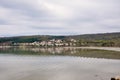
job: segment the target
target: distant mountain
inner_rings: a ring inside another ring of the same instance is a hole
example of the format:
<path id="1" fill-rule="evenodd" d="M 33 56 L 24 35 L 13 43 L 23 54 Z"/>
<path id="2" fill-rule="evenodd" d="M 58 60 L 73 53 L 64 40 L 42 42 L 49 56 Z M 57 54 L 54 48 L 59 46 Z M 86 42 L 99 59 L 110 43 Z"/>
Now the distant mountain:
<path id="1" fill-rule="evenodd" d="M 73 38 L 71 39 L 84 40 L 120 40 L 120 32 L 115 32 L 117 33 L 109 33 L 95 34 L 89 34 L 79 35 L 65 36 L 54 36 L 44 35 L 40 35 L 26 36 L 11 37 L 1 37 L 0 39 L 0 43 L 7 42 L 12 42 L 19 43 L 28 42 L 43 41 L 43 40 L 46 41 L 53 39 L 58 39 L 67 40 Z"/>

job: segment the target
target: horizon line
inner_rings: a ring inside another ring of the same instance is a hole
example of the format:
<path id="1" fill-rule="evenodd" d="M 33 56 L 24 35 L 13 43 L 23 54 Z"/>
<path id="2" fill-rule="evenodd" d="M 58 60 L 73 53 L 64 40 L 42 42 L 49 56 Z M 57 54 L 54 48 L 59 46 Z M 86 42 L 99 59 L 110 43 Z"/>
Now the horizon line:
<path id="1" fill-rule="evenodd" d="M 88 35 L 101 34 L 105 34 L 116 33 L 120 33 L 120 32 L 106 32 L 104 33 L 88 33 L 84 34 L 86 33 L 80 34 L 71 34 L 59 35 L 55 35 L 51 34 L 47 35 L 45 34 L 46 35 L 40 34 L 42 35 L 38 34 L 33 34 L 29 35 L 31 34 L 26 35 L 22 35 L 14 36 L 0 36 L 0 38 L 5 38 L 9 37 L 7 38 L 12 37 L 18 37 L 31 36 L 71 36 L 84 35 Z"/>

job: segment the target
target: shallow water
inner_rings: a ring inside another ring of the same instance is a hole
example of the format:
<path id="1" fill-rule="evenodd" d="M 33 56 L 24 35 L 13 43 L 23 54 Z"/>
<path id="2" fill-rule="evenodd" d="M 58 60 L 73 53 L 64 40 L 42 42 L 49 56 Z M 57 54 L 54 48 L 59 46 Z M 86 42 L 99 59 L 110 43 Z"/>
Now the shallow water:
<path id="1" fill-rule="evenodd" d="M 22 55 L 35 55 L 42 56 L 44 55 L 49 56 L 53 55 L 52 56 L 60 55 L 58 56 L 75 56 L 84 57 L 99 58 L 114 59 L 120 59 L 120 52 L 118 51 L 103 50 L 91 49 L 85 49 L 71 48 L 67 47 L 69 48 L 64 47 L 50 48 L 37 48 L 23 47 L 12 47 L 8 48 L 0 48 L 0 54 L 7 54 Z"/>
<path id="2" fill-rule="evenodd" d="M 6 50 L 1 50 L 0 55 L 0 80 L 89 80 L 110 80 L 110 78 L 115 76 L 120 75 L 120 61 L 119 57 L 120 57 L 118 52 L 113 53 L 105 51 L 97 51 L 100 54 L 96 55 L 96 51 L 87 50 L 82 50 L 82 53 L 81 50 L 76 51 L 72 49 L 73 50 L 69 50 L 65 51 L 61 50 L 63 52 L 61 52 L 57 50 L 59 52 L 55 52 L 55 50 L 49 50 L 50 51 L 53 53 L 43 50 L 43 52 L 39 52 L 42 50 L 37 49 L 28 49 L 30 50 L 25 49 L 25 51 L 19 51 L 15 49 L 14 50 L 10 49 L 10 51 L 5 49 Z M 39 54 L 43 54 L 41 55 L 35 55 L 36 53 Z M 34 50 L 34 52 L 28 52 L 32 50 Z M 26 54 L 28 55 L 23 55 L 23 53 Z M 114 55 L 112 54 L 117 54 L 119 55 Z M 106 56 L 105 58 L 103 54 Z M 73 52 L 68 52 L 71 51 Z M 100 52 L 105 52 L 103 53 Z M 30 53 L 31 55 L 28 54 Z M 79 55 L 77 54 L 80 53 Z M 38 52 L 36 51 L 38 50 Z M 102 54 L 102 56 L 100 55 Z"/>
<path id="3" fill-rule="evenodd" d="M 9 55 L 5 55 L 1 54 L 0 57 L 0 80 L 89 80 L 110 80 L 111 77 L 115 76 L 120 74 L 120 60 L 104 59 L 91 58 L 79 57 L 61 56 L 21 56 Z"/>

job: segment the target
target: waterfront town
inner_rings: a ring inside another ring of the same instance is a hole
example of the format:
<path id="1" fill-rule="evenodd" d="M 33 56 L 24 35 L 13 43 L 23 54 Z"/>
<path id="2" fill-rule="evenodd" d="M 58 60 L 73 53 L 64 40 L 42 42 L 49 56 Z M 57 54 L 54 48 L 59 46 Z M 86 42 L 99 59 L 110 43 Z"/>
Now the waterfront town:
<path id="1" fill-rule="evenodd" d="M 68 41 L 63 40 L 59 39 L 50 39 L 52 40 L 44 41 L 39 41 L 41 42 L 37 41 L 29 43 L 25 42 L 27 43 L 14 43 L 9 41 L 9 42 L 0 43 L 0 46 L 12 46 L 10 45 L 15 46 L 29 46 L 42 47 L 53 47 L 66 46 L 76 46 L 76 44 L 77 40 L 73 39 L 71 39 Z"/>
<path id="2" fill-rule="evenodd" d="M 48 41 L 44 41 L 38 42 L 36 41 L 32 43 L 14 43 L 14 45 L 27 46 L 33 46 L 44 47 L 48 47 L 61 46 L 76 46 L 76 42 L 78 42 L 74 39 L 70 39 L 70 41 L 68 42 L 65 41 L 60 39 L 53 39 Z"/>
<path id="3" fill-rule="evenodd" d="M 79 40 L 71 38 L 71 39 L 66 40 L 64 39 L 56 39 L 44 40 L 40 41 L 26 42 L 16 42 L 10 41 L 4 42 L 0 42 L 0 46 L 2 47 L 9 46 L 19 46 L 34 47 L 66 47 L 70 46 L 73 47 L 88 46 L 104 47 L 120 47 L 120 45 L 119 41 L 117 42 L 112 41 L 100 40 L 93 41 L 87 40 L 89 41 L 85 40 Z"/>

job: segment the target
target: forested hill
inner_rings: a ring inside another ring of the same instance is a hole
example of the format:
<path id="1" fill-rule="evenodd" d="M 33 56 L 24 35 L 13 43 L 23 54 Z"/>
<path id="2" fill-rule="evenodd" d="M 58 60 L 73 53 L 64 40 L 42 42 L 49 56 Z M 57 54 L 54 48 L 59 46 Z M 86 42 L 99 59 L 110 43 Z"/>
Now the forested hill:
<path id="1" fill-rule="evenodd" d="M 120 32 L 115 32 L 117 33 L 109 33 L 95 34 L 89 34 L 81 35 L 69 36 L 70 37 L 75 39 L 79 39 L 90 40 L 118 40 L 119 39 L 120 41 Z"/>
<path id="2" fill-rule="evenodd" d="M 0 43 L 12 41 L 11 42 L 19 43 L 28 42 L 42 41 L 45 41 L 53 39 L 57 39 L 66 40 L 70 39 L 83 40 L 119 40 L 120 42 L 120 32 L 115 32 L 117 33 L 109 33 L 95 34 L 91 34 L 79 35 L 65 36 L 56 36 L 42 35 L 27 36 L 10 37 L 1 37 L 0 39 Z"/>
<path id="3" fill-rule="evenodd" d="M 65 36 L 56 36 L 42 35 L 35 35 L 31 36 L 25 36 L 11 37 L 4 37 L 0 38 L 0 43 L 12 41 L 11 42 L 19 43 L 23 43 L 28 42 L 28 43 L 38 41 L 38 42 L 43 41 L 47 41 L 53 39 L 63 39 L 61 40 L 65 39 Z"/>

